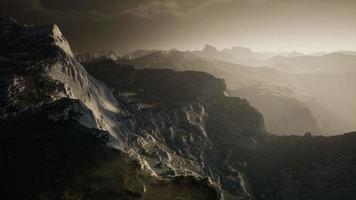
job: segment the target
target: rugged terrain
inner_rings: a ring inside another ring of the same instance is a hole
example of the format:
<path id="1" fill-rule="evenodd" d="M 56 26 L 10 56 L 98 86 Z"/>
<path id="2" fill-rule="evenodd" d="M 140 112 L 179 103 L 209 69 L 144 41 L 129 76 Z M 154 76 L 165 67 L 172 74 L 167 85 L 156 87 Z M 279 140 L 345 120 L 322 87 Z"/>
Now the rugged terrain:
<path id="1" fill-rule="evenodd" d="M 264 134 L 264 128 L 262 116 L 245 100 L 234 97 L 228 97 L 224 96 L 225 86 L 224 81 L 202 72 L 176 72 L 171 70 L 137 69 L 131 66 L 120 65 L 112 61 L 87 64 L 86 68 L 88 72 L 104 82 L 115 91 L 115 95 L 120 102 L 129 102 L 125 108 L 135 114 L 136 123 L 133 132 L 144 134 L 150 133 L 149 137 L 153 137 L 156 145 L 150 144 L 143 145 L 142 154 L 148 152 L 147 158 L 152 164 L 155 171 L 163 175 L 170 174 L 196 174 L 205 176 L 209 175 L 216 182 L 220 183 L 225 195 L 239 196 L 250 195 L 248 190 L 244 189 L 242 174 L 237 169 L 243 161 L 243 156 L 248 152 L 256 150 Z M 154 154 L 149 151 L 159 151 L 158 157 Z M 181 160 L 176 163 L 176 159 Z"/>
<path id="2" fill-rule="evenodd" d="M 266 133 L 262 115 L 244 99 L 227 96 L 225 81 L 206 73 L 194 71 L 179 72 L 167 69 L 138 69 L 131 65 L 121 64 L 110 59 L 101 59 L 82 65 L 74 57 L 68 43 L 56 25 L 38 27 L 20 24 L 10 17 L 0 21 L 0 125 L 1 129 L 0 152 L 1 181 L 0 188 L 1 199 L 202 199 L 354 199 L 356 195 L 353 189 L 355 185 L 355 133 L 331 137 L 318 137 L 307 134 L 303 137 L 294 136 L 280 137 Z"/>
<path id="3" fill-rule="evenodd" d="M 244 190 L 249 192 L 249 198 L 263 199 L 352 199 L 356 195 L 354 189 L 355 183 L 353 178 L 355 174 L 355 150 L 356 138 L 354 133 L 331 137 L 313 136 L 307 132 L 303 137 L 293 136 L 276 136 L 266 133 L 259 137 L 255 137 L 257 146 L 245 146 L 250 143 L 245 140 L 235 139 L 225 133 L 232 126 L 234 131 L 240 129 L 241 121 L 238 126 L 229 123 L 221 125 L 208 120 L 207 133 L 213 137 L 212 143 L 219 147 L 213 151 L 223 151 L 223 155 L 229 155 L 223 165 L 233 169 L 224 173 L 234 174 L 237 172 L 242 181 Z M 85 64 L 85 66 L 89 73 L 102 80 L 110 87 L 116 90 L 120 89 L 134 99 L 142 102 L 147 101 L 152 103 L 146 104 L 146 109 L 158 108 L 163 106 L 154 102 L 163 102 L 167 105 L 178 107 L 173 102 L 181 102 L 182 98 L 192 93 L 190 92 L 180 93 L 181 89 L 176 89 L 173 95 L 170 88 L 186 88 L 186 81 L 177 74 L 198 73 L 196 72 L 176 72 L 164 69 L 136 69 L 132 66 L 122 65 L 109 60 L 96 63 Z M 219 109 L 218 114 L 208 107 L 207 112 L 209 116 L 219 117 L 221 121 L 226 121 L 230 109 L 238 107 L 234 106 L 224 110 Z M 281 109 L 281 114 L 288 115 L 289 110 Z M 238 109 L 233 111 L 240 114 L 244 109 Z M 235 199 L 237 197 L 225 196 L 225 198 Z M 215 131 L 219 133 L 218 137 L 214 136 Z M 229 182 L 225 185 L 230 186 L 233 182 Z M 189 80 L 200 80 L 196 77 Z M 173 73 L 179 77 L 172 77 Z M 121 95 L 117 92 L 116 97 Z M 220 183 L 224 183 L 221 178 Z"/>
<path id="4" fill-rule="evenodd" d="M 37 27 L 19 24 L 13 18 L 1 20 L 0 34 L 1 52 L 1 146 L 1 175 L 3 179 L 0 189 L 1 199 L 158 199 L 188 198 L 199 199 L 219 199 L 221 195 L 216 186 L 207 179 L 192 175 L 164 177 L 158 176 L 140 156 L 135 151 L 128 148 L 127 135 L 135 133 L 128 132 L 127 124 L 122 120 L 127 114 L 119 105 L 112 93 L 104 84 L 92 78 L 73 56 L 68 44 L 56 25 Z"/>
<path id="5" fill-rule="evenodd" d="M 315 133 L 319 133 L 326 129 L 321 125 L 325 122 L 320 122 L 317 114 L 320 109 L 311 110 L 309 106 L 309 102 L 317 102 L 307 94 L 298 91 L 304 91 L 300 83 L 290 75 L 273 69 L 261 67 L 250 67 L 235 64 L 216 59 L 219 56 L 212 56 L 212 58 L 208 58 L 199 54 L 188 52 L 171 51 L 169 52 L 156 52 L 130 60 L 120 59 L 116 62 L 130 64 L 140 68 L 172 69 L 179 71 L 193 70 L 194 71 L 203 71 L 209 73 L 226 81 L 227 90 L 231 96 L 237 96 L 246 99 L 264 115 L 266 126 L 268 131 L 278 134 L 302 134 L 307 131 L 311 131 Z M 284 106 L 272 108 L 272 104 L 276 105 L 280 104 Z M 292 120 L 297 123 L 294 125 L 288 122 Z M 285 109 L 290 111 L 286 117 Z"/>

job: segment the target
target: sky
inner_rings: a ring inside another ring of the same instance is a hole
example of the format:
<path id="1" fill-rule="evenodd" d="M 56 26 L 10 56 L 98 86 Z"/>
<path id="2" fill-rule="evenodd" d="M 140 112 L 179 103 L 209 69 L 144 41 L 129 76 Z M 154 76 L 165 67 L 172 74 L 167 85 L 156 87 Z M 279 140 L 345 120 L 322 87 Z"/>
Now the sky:
<path id="1" fill-rule="evenodd" d="M 308 53 L 321 51 L 356 50 L 356 0 L 0 0 L 0 17 L 7 16 L 14 16 L 20 23 L 33 24 L 58 24 L 74 50 L 78 52 L 92 51 L 108 49 L 115 49 L 125 53 L 138 49 L 178 49 L 183 50 L 202 49 L 205 44 L 210 44 L 220 49 L 236 46 L 248 47 L 256 51 L 297 51 Z"/>

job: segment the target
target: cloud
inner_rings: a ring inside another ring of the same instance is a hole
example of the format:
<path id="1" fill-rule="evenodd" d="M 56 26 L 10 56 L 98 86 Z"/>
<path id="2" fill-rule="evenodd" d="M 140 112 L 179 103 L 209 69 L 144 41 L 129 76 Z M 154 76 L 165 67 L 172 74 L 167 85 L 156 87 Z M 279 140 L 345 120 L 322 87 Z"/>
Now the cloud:
<path id="1" fill-rule="evenodd" d="M 152 18 L 164 15 L 169 15 L 179 17 L 191 16 L 196 12 L 204 9 L 212 5 L 220 3 L 225 3 L 235 1 L 233 0 L 194 0 L 190 1 L 182 0 L 153 0 L 147 1 L 147 0 L 134 7 L 122 11 L 121 14 L 129 14 L 137 17 L 144 18 Z"/>
<path id="2" fill-rule="evenodd" d="M 147 3 L 145 3 L 141 4 L 136 7 L 132 8 L 133 9 L 124 10 L 120 13 L 124 14 L 128 14 L 143 18 L 150 18 L 164 14 L 172 14 L 179 15 L 179 6 L 175 0 L 154 0 Z"/>
<path id="3" fill-rule="evenodd" d="M 233 0 L 152 0 L 84 0 L 7 0 L 1 0 L 0 5 L 0 9 L 1 13 L 27 13 L 36 12 L 38 16 L 43 14 L 44 18 L 48 17 L 57 21 L 76 21 L 85 19 L 90 20 L 103 20 L 130 16 L 138 18 L 151 19 L 163 16 L 180 17 L 190 16 L 197 12 L 217 3 L 235 1 Z"/>

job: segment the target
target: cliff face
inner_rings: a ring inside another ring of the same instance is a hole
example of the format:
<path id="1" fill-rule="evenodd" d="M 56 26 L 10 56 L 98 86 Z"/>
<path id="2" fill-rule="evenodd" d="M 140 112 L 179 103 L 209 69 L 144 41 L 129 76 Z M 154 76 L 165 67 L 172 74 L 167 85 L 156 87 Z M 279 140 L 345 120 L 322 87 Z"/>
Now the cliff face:
<path id="1" fill-rule="evenodd" d="M 12 19 L 0 20 L 0 71 L 0 93 L 1 97 L 0 112 L 1 139 L 0 150 L 2 184 L 0 186 L 0 199 L 137 199 L 171 199 L 177 197 L 195 199 L 218 199 L 222 197 L 216 186 L 210 181 L 197 176 L 157 176 L 148 163 L 135 149 L 130 148 L 133 136 L 143 143 L 146 139 L 132 132 L 133 123 L 131 113 L 120 106 L 127 103 L 120 102 L 104 84 L 90 76 L 79 62 L 74 58 L 67 42 L 64 38 L 56 25 L 40 27 L 23 25 Z"/>
<path id="2" fill-rule="evenodd" d="M 264 134 L 263 117 L 245 101 L 238 98 L 232 98 L 224 96 L 225 82 L 206 73 L 196 72 L 176 72 L 169 70 L 137 70 L 131 67 L 111 67 L 112 63 L 101 63 L 88 68 L 101 82 L 90 76 L 84 68 L 74 57 L 67 42 L 56 25 L 39 27 L 20 24 L 13 20 L 2 20 L 0 29 L 1 43 L 1 94 L 4 98 L 1 103 L 1 123 L 4 128 L 4 142 L 0 149 L 4 154 L 6 173 L 6 181 L 11 182 L 14 187 L 0 186 L 7 199 L 21 187 L 26 188 L 14 198 L 37 198 L 41 199 L 89 197 L 94 199 L 98 197 L 106 199 L 114 198 L 155 199 L 163 192 L 159 199 L 170 199 L 174 196 L 197 199 L 246 198 L 251 195 L 244 185 L 246 181 L 242 179 L 237 164 L 243 162 L 238 155 L 257 149 L 258 139 Z M 36 175 L 41 182 L 32 187 L 28 179 L 22 179 L 30 174 Z M 21 170 L 14 166 L 27 166 L 23 172 L 15 174 Z M 55 185 L 44 184 L 57 179 Z M 79 168 L 84 174 L 74 175 Z M 102 70 L 94 71 L 94 66 L 100 66 Z M 75 148 L 81 149 L 82 153 L 76 153 Z M 45 174 L 41 174 L 41 169 L 47 170 Z M 161 184 L 162 192 L 156 186 Z M 80 144 L 80 137 L 85 144 Z M 40 155 L 41 149 L 46 153 Z M 72 190 L 74 184 L 78 189 Z M 138 164 L 132 165 L 130 160 Z M 181 195 L 179 191 L 187 191 Z M 12 148 L 11 152 L 5 149 Z"/>
<path id="3" fill-rule="evenodd" d="M 244 198 L 250 195 L 248 190 L 243 187 L 245 183 L 239 170 L 243 161 L 243 156 L 256 150 L 264 133 L 263 117 L 247 101 L 234 97 L 227 97 L 224 93 L 226 87 L 224 81 L 202 72 L 176 72 L 171 70 L 157 69 L 136 69 L 131 66 L 121 65 L 111 61 L 103 61 L 84 65 L 90 74 L 102 81 L 112 89 L 119 102 L 127 102 L 120 106 L 130 111 L 132 116 L 130 120 L 135 122 L 131 131 L 141 137 L 146 138 L 144 142 L 139 139 L 134 142 L 130 142 L 134 148 L 150 161 L 152 169 L 162 176 L 193 174 L 200 176 L 210 176 L 215 183 L 220 183 L 222 189 L 225 193 L 226 198 Z"/>

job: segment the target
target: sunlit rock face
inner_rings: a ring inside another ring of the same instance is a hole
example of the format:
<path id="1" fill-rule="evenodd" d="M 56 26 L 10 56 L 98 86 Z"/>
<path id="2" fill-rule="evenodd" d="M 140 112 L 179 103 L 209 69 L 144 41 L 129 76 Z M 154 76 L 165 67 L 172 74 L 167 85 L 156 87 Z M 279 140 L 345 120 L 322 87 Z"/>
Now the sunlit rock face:
<path id="1" fill-rule="evenodd" d="M 119 102 L 127 102 L 120 107 L 129 110 L 132 115 L 128 120 L 134 123 L 131 131 L 139 136 L 147 139 L 143 141 L 128 142 L 133 144 L 132 148 L 136 148 L 150 163 L 151 168 L 159 175 L 164 176 L 187 174 L 194 174 L 200 176 L 210 176 L 212 180 L 220 185 L 227 199 L 241 198 L 251 196 L 250 191 L 243 185 L 248 185 L 248 181 L 244 177 L 239 168 L 243 168 L 244 156 L 257 149 L 264 135 L 264 125 L 262 116 L 246 101 L 236 97 L 227 97 L 224 92 L 226 88 L 224 81 L 205 73 L 189 71 L 183 72 L 161 69 L 136 69 L 132 66 L 122 65 L 109 60 L 95 63 L 85 64 L 86 68 L 90 74 L 107 84 L 113 91 Z"/>
<path id="2" fill-rule="evenodd" d="M 48 161 L 53 164 L 65 160 L 63 156 L 49 160 L 37 156 L 37 150 L 32 152 L 38 142 L 36 136 L 48 141 L 48 145 L 61 145 L 61 142 L 54 144 L 49 133 L 63 134 L 61 139 L 73 145 L 79 143 L 79 138 L 70 138 L 70 133 L 81 131 L 78 137 L 90 130 L 98 137 L 99 143 L 109 145 L 97 151 L 104 152 L 115 147 L 124 152 L 123 156 L 138 161 L 139 165 L 137 170 L 144 169 L 143 176 L 151 177 L 152 181 L 144 181 L 143 186 L 134 194 L 143 198 L 147 195 L 156 196 L 154 187 L 149 189 L 151 184 L 165 179 L 168 189 L 171 180 L 179 180 L 173 190 L 180 190 L 190 184 L 195 185 L 189 194 L 195 194 L 194 190 L 201 190 L 206 197 L 192 195 L 188 198 L 207 198 L 218 199 L 224 196 L 234 198 L 247 197 L 251 195 L 245 187 L 245 181 L 237 169 L 242 162 L 237 155 L 257 149 L 258 139 L 264 134 L 263 117 L 244 100 L 224 96 L 226 87 L 224 81 L 202 72 L 176 72 L 169 70 L 137 70 L 131 67 L 123 67 L 116 71 L 104 65 L 102 74 L 95 74 L 111 88 L 89 75 L 84 68 L 74 57 L 67 42 L 56 25 L 45 26 L 41 27 L 22 25 L 11 19 L 2 21 L 0 32 L 1 39 L 2 88 L 1 93 L 4 98 L 1 105 L 1 122 L 6 125 L 6 139 L 11 140 L 11 134 L 21 138 L 21 129 L 11 130 L 17 120 L 29 134 L 29 144 L 15 143 L 27 148 L 38 164 Z M 53 193 L 52 189 L 39 184 L 39 188 L 29 188 L 25 190 L 40 195 L 49 195 Z M 67 192 L 67 184 L 76 184 L 63 179 L 63 189 L 56 192 L 56 196 Z M 88 173 L 100 167 L 84 164 Z M 102 79 L 99 75 L 115 75 L 115 79 Z M 131 180 L 124 171 L 122 176 L 135 184 L 141 180 Z M 56 153 L 55 149 L 48 149 L 48 157 Z M 74 191 L 74 195 L 88 195 L 82 191 Z M 22 151 L 21 148 L 8 153 L 9 158 L 14 153 Z M 34 172 L 36 164 L 23 174 Z M 20 162 L 20 158 L 13 161 L 13 166 Z M 62 126 L 65 133 L 55 130 Z M 92 180 L 87 180 L 82 181 L 92 185 Z M 25 180 L 23 187 L 30 187 Z M 72 159 L 76 159 L 78 155 L 73 153 Z M 93 152 L 83 147 L 82 151 Z M 82 162 L 73 165 L 73 170 Z M 128 183 L 124 187 L 135 187 Z M 99 163 L 101 158 L 94 157 Z M 229 159 L 235 155 L 234 161 Z M 115 161 L 120 158 L 113 156 Z M 37 135 L 35 130 L 41 130 Z M 206 181 L 200 179 L 206 176 Z M 1 190 L 8 190 L 4 186 Z M 58 151 L 64 151 L 61 147 Z M 54 172 L 53 177 L 58 176 Z"/>
<path id="3" fill-rule="evenodd" d="M 105 85 L 89 76 L 79 62 L 74 59 L 73 55 L 68 43 L 61 33 L 57 25 L 39 26 L 40 27 L 23 25 L 11 20 L 3 20 L 1 28 L 1 51 L 4 58 L 3 70 L 14 72 L 9 74 L 5 81 L 9 83 L 9 104 L 20 112 L 29 108 L 38 106 L 37 104 L 49 103 L 62 98 L 77 99 L 85 111 L 88 108 L 90 112 L 84 111 L 80 122 L 84 125 L 90 128 L 96 128 L 107 131 L 116 137 L 116 126 L 113 121 L 114 115 L 119 113 L 119 109 L 116 101 Z"/>
<path id="4" fill-rule="evenodd" d="M 43 26 L 39 27 L 19 24 L 16 20 L 9 18 L 0 21 L 0 71 L 0 94 L 2 98 L 0 106 L 1 144 L 1 176 L 6 183 L 0 186 L 1 199 L 172 199 L 176 197 L 187 199 L 218 199 L 222 198 L 217 185 L 202 176 L 191 175 L 181 176 L 158 176 L 151 168 L 147 161 L 131 146 L 135 133 L 131 132 L 134 123 L 124 119 L 134 119 L 128 110 L 119 106 L 127 104 L 120 102 L 106 86 L 89 75 L 83 67 L 74 57 L 67 42 L 56 25 Z M 136 141 L 149 142 L 146 138 L 139 136 Z"/>

